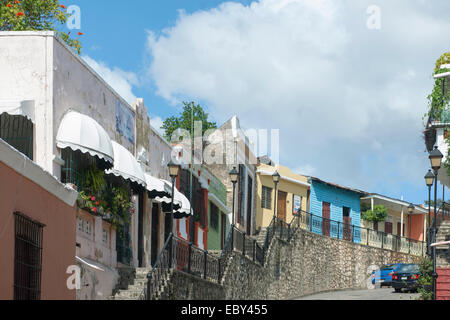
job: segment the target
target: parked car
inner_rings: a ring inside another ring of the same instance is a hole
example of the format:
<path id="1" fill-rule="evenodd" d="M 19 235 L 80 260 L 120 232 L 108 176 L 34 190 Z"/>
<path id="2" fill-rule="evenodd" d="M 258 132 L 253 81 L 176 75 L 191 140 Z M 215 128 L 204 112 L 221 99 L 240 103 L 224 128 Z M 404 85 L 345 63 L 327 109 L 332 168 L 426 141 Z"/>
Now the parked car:
<path id="1" fill-rule="evenodd" d="M 398 263 L 396 264 L 391 264 L 385 265 L 380 268 L 380 270 L 373 271 L 372 276 L 372 284 L 379 284 L 381 287 L 386 286 L 391 286 L 392 280 L 392 276 L 402 264 Z"/>
<path id="2" fill-rule="evenodd" d="M 402 264 L 392 276 L 392 286 L 395 290 L 395 292 L 401 292 L 403 288 L 411 291 L 417 291 L 418 286 L 417 281 L 420 276 L 420 269 L 419 265 L 415 264 Z"/>

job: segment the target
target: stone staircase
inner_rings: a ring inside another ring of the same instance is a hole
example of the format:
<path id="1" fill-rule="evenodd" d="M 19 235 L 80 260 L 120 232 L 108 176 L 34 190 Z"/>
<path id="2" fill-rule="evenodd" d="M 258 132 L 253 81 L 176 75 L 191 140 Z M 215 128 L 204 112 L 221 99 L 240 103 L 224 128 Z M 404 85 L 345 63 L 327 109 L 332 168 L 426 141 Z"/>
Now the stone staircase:
<path id="1" fill-rule="evenodd" d="M 450 268 L 450 248 L 449 244 L 444 246 L 440 246 L 436 247 L 437 257 L 437 266 L 443 268 Z M 446 220 L 441 223 L 439 227 L 438 232 L 436 236 L 436 242 L 450 241 L 450 221 Z"/>
<path id="2" fill-rule="evenodd" d="M 109 300 L 138 300 L 140 295 L 146 287 L 147 281 L 147 275 L 151 269 L 149 268 L 135 268 L 135 276 L 130 285 L 128 285 L 126 289 L 122 288 L 117 291 Z"/>
<path id="3" fill-rule="evenodd" d="M 267 233 L 267 229 L 266 228 L 262 228 L 258 234 L 250 238 L 255 239 L 260 246 L 263 247 L 265 242 Z"/>

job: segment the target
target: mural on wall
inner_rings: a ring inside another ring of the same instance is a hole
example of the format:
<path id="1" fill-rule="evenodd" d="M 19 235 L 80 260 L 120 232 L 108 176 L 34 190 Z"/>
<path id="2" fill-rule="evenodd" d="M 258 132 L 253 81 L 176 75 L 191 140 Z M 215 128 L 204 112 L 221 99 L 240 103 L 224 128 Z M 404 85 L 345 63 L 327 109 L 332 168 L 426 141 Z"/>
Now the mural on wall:
<path id="1" fill-rule="evenodd" d="M 135 117 L 134 113 L 130 110 L 118 100 L 116 102 L 116 130 L 129 141 L 134 144 L 135 136 Z"/>

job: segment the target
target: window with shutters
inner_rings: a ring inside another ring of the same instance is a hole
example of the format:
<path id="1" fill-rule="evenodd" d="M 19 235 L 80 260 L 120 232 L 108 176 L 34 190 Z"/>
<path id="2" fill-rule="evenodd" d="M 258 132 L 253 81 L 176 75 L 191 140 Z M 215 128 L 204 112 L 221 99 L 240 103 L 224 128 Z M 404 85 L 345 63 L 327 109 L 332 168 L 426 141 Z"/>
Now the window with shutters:
<path id="1" fill-rule="evenodd" d="M 262 186 L 262 192 L 261 207 L 265 209 L 272 209 L 272 205 L 271 207 L 272 201 L 272 195 L 273 189 L 265 186 Z"/>
<path id="2" fill-rule="evenodd" d="M 14 115 L 10 115 L 6 113 L 0 114 L 0 138 L 25 155 L 33 161 L 33 124 L 30 120 L 23 116 Z"/>
<path id="3" fill-rule="evenodd" d="M 393 223 L 391 222 L 385 222 L 385 233 L 390 234 L 394 233 L 393 232 Z"/>
<path id="4" fill-rule="evenodd" d="M 210 224 L 213 229 L 217 231 L 218 229 L 219 214 L 219 210 L 218 208 L 214 203 L 210 202 Z"/>
<path id="5" fill-rule="evenodd" d="M 44 225 L 40 224 L 19 213 L 15 213 L 15 246 L 14 269 L 14 300 L 40 300 L 41 294 L 42 257 L 42 242 Z"/>

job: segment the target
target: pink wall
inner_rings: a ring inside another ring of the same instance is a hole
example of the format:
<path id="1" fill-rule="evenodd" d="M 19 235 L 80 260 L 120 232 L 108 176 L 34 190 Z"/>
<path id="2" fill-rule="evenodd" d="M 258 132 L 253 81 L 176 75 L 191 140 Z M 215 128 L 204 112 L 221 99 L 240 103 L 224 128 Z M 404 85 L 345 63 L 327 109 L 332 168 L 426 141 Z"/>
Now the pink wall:
<path id="1" fill-rule="evenodd" d="M 424 241 L 424 219 L 425 215 L 412 215 L 411 218 L 411 238 L 415 240 Z"/>
<path id="2" fill-rule="evenodd" d="M 0 258 L 0 299 L 4 300 L 13 299 L 14 287 L 14 212 L 18 212 L 45 225 L 43 233 L 41 300 L 76 300 L 76 290 L 69 290 L 65 284 L 70 275 L 65 273 L 69 265 L 76 265 L 75 259 L 76 243 L 76 207 L 71 207 L 35 183 L 19 174 L 0 161 Z"/>

